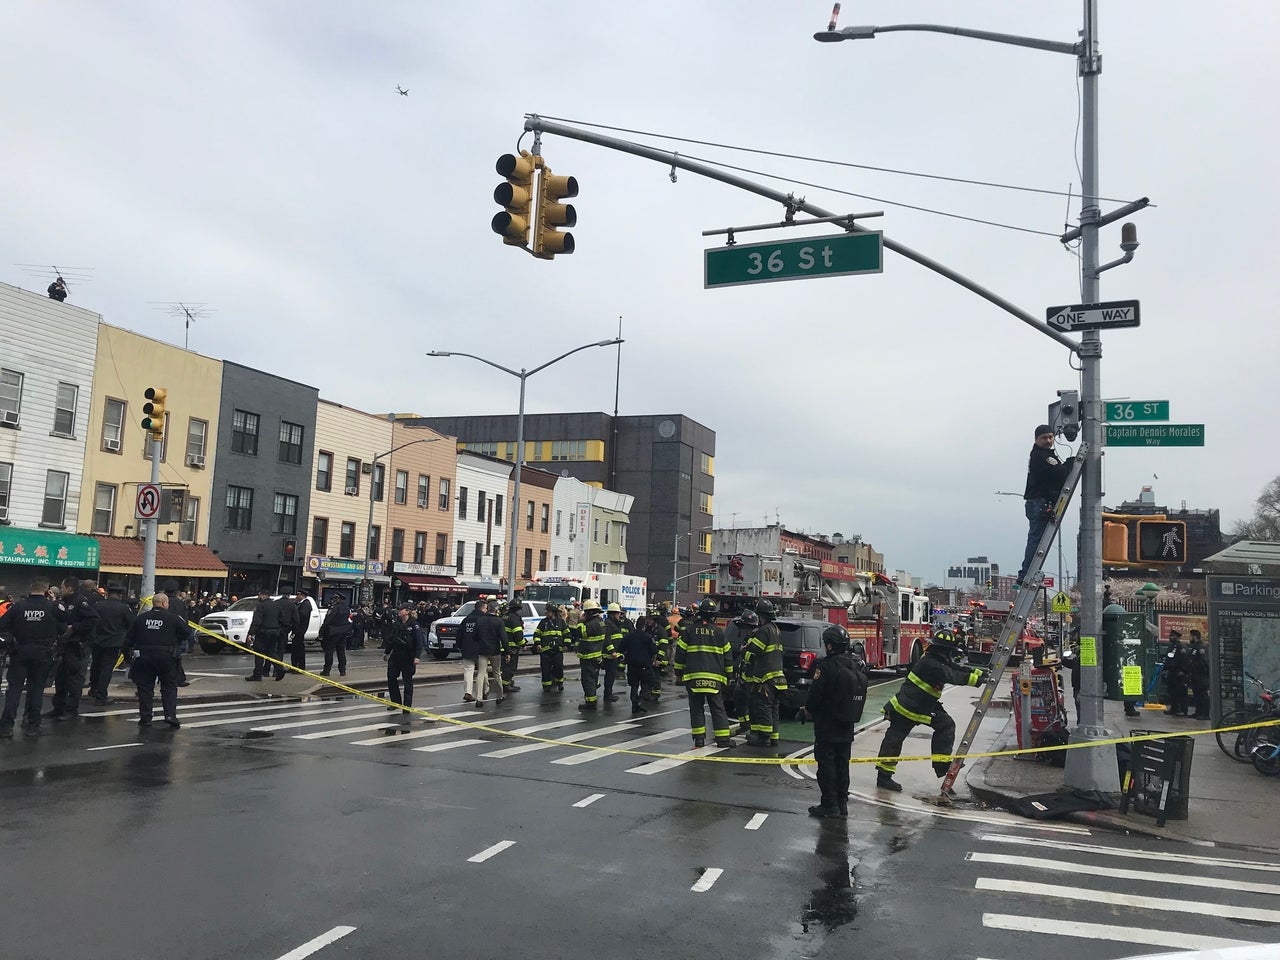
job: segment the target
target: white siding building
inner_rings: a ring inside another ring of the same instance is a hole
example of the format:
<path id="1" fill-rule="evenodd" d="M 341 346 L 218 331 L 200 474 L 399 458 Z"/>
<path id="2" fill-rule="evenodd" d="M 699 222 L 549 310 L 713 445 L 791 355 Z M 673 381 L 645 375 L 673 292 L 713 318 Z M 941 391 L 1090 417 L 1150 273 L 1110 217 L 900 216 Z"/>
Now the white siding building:
<path id="1" fill-rule="evenodd" d="M 455 554 L 456 579 L 471 590 L 501 592 L 507 571 L 506 540 L 510 522 L 507 492 L 513 464 L 485 456 L 462 451 L 457 455 L 456 488 L 453 492 L 454 508 L 453 535 Z"/>
<path id="2" fill-rule="evenodd" d="M 553 494 L 553 518 L 551 544 L 551 571 L 589 571 L 607 573 L 626 573 L 629 514 L 635 497 L 590 485 L 572 477 L 561 476 L 556 482 Z"/>

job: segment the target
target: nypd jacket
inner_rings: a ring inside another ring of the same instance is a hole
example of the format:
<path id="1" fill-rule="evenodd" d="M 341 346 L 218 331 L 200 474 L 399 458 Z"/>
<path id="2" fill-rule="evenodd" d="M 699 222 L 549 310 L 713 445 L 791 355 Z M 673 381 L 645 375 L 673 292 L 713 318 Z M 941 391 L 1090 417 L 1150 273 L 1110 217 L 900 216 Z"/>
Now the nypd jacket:
<path id="1" fill-rule="evenodd" d="M 963 667 L 954 663 L 940 651 L 929 648 L 911 669 L 898 692 L 889 702 L 888 707 L 905 717 L 920 723 L 929 723 L 934 712 L 940 708 L 939 700 L 945 684 L 979 686 L 986 672 L 979 668 Z"/>
<path id="2" fill-rule="evenodd" d="M 141 653 L 157 653 L 172 656 L 178 648 L 194 639 L 193 631 L 187 622 L 167 608 L 154 608 L 140 613 L 130 629 L 125 642 L 124 653 L 135 650 Z"/>
<path id="3" fill-rule="evenodd" d="M 0 634 L 12 636 L 16 645 L 21 646 L 36 644 L 52 648 L 65 627 L 67 616 L 60 604 L 42 595 L 31 595 L 14 602 L 0 619 Z"/>
<path id="4" fill-rule="evenodd" d="M 1070 465 L 1060 460 L 1055 449 L 1042 447 L 1037 444 L 1031 450 L 1024 496 L 1024 500 L 1040 499 L 1052 501 L 1056 500 L 1066 479 L 1070 472 Z"/>

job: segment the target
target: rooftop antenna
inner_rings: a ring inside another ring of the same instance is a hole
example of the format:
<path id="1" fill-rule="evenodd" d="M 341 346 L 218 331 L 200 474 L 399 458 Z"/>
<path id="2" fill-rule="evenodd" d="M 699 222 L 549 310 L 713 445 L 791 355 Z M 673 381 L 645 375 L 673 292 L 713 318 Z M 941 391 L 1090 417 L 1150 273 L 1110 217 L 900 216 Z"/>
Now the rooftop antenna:
<path id="1" fill-rule="evenodd" d="M 189 349 L 189 335 L 190 325 L 197 320 L 206 318 L 212 312 L 205 303 L 181 302 L 163 302 L 151 301 L 150 304 L 157 308 L 164 309 L 169 316 L 184 319 L 184 349 Z"/>
<path id="2" fill-rule="evenodd" d="M 50 285 L 61 279 L 68 292 L 72 283 L 84 283 L 92 281 L 93 267 L 66 267 L 60 268 L 56 265 L 34 264 L 21 264 L 15 264 L 30 276 L 37 277 L 44 281 L 48 281 Z"/>

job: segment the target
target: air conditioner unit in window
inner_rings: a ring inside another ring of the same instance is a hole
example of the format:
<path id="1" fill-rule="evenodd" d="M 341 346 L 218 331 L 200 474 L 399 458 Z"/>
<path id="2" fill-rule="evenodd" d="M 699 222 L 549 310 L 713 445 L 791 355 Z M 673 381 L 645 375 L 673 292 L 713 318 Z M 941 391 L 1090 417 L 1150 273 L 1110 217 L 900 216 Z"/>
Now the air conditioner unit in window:
<path id="1" fill-rule="evenodd" d="M 120 448 L 120 443 L 119 439 L 105 438 L 103 440 L 103 450 L 110 452 L 119 452 Z"/>
<path id="2" fill-rule="evenodd" d="M 420 508 L 426 508 L 428 504 L 429 497 L 419 497 L 417 501 L 417 506 Z"/>
<path id="3" fill-rule="evenodd" d="M 205 467 L 205 459 L 204 455 L 188 455 L 186 458 L 186 465 L 190 467 L 202 469 Z"/>
<path id="4" fill-rule="evenodd" d="M 352 496 L 357 496 L 359 488 L 354 486 L 349 486 L 345 488 L 345 495 Z"/>
<path id="5" fill-rule="evenodd" d="M 373 465 L 370 463 L 363 463 L 361 466 L 361 470 L 362 474 L 369 475 L 373 474 Z"/>
<path id="6" fill-rule="evenodd" d="M 4 506 L 0 506 L 0 521 L 8 522 L 8 509 L 7 505 L 2 505 Z"/>
<path id="7" fill-rule="evenodd" d="M 20 416 L 18 411 L 6 410 L 0 419 L 0 425 L 7 427 L 17 427 L 19 424 Z"/>

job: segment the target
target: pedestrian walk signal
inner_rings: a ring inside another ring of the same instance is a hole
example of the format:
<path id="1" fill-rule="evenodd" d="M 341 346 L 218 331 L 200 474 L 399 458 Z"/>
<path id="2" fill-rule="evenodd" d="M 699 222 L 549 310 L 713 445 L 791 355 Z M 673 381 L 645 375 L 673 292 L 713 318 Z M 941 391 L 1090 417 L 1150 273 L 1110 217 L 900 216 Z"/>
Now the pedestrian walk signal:
<path id="1" fill-rule="evenodd" d="M 1138 561 L 1146 563 L 1181 565 L 1186 563 L 1186 524 L 1182 521 L 1154 520 L 1138 520 L 1137 531 Z"/>

